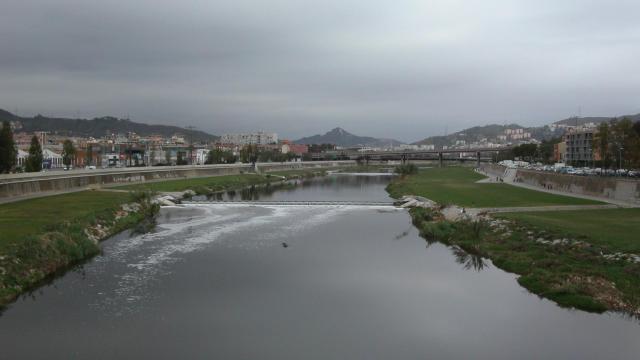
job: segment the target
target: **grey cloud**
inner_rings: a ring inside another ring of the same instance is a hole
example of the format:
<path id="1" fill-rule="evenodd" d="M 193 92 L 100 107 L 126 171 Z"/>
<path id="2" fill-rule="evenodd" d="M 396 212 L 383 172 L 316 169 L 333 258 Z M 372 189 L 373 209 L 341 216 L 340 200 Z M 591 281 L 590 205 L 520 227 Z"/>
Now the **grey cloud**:
<path id="1" fill-rule="evenodd" d="M 640 5 L 632 1 L 500 1 L 336 1 L 158 1 L 21 1 L 7 0 L 0 17 L 0 106 L 26 114 L 41 113 L 72 116 L 128 115 L 141 122 L 191 124 L 213 133 L 258 129 L 279 131 L 284 137 L 297 137 L 322 132 L 339 125 L 363 135 L 394 137 L 411 142 L 427 136 L 478 124 L 510 122 L 537 125 L 575 114 L 579 105 L 587 115 L 613 115 L 640 111 L 636 96 L 640 83 L 638 64 L 640 28 L 634 16 L 640 12 Z"/>

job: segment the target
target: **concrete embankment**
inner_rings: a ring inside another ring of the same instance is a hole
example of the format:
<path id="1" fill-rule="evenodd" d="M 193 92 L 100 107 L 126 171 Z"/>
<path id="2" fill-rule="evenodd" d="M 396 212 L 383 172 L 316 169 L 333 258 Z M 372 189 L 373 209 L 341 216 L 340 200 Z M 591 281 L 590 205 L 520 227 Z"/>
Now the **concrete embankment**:
<path id="1" fill-rule="evenodd" d="M 254 172 L 256 168 L 250 164 L 226 164 L 223 165 L 182 166 L 92 170 L 11 175 L 0 177 L 0 200 L 7 200 L 24 197 L 74 191 L 90 188 L 96 188 L 121 184 L 140 183 L 166 180 L 241 174 L 242 173 Z M 263 172 L 347 166 L 355 165 L 355 161 L 326 161 L 322 162 L 265 163 L 257 163 L 258 171 Z"/>
<path id="2" fill-rule="evenodd" d="M 522 184 L 542 190 L 550 190 L 571 195 L 582 195 L 596 198 L 600 198 L 604 201 L 609 200 L 628 203 L 630 205 L 640 205 L 640 180 L 611 177 L 591 176 L 581 176 L 538 171 L 521 169 L 509 169 L 503 166 L 492 164 L 484 164 L 479 169 L 490 177 L 502 178 L 504 182 L 517 185 Z"/>

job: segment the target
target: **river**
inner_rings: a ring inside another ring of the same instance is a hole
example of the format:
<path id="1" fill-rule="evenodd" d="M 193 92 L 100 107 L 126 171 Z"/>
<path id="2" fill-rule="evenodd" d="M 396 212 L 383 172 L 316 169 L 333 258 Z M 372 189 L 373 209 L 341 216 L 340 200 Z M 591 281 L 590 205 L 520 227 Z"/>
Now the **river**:
<path id="1" fill-rule="evenodd" d="M 640 353 L 640 327 L 638 322 L 613 313 L 600 315 L 560 308 L 553 303 L 531 294 L 517 284 L 516 277 L 489 264 L 481 269 L 462 265 L 449 248 L 439 244 L 428 246 L 415 229 L 406 211 L 389 207 L 351 206 L 264 206 L 197 204 L 162 209 L 156 232 L 139 236 L 121 234 L 103 242 L 103 253 L 15 302 L 0 317 L 0 359 L 324 359 L 534 359 L 549 358 L 580 359 L 637 359 Z M 252 192 L 249 196 L 263 200 L 353 200 L 390 201 L 384 189 L 391 176 L 353 175 L 333 175 L 303 181 L 297 186 L 277 191 Z"/>

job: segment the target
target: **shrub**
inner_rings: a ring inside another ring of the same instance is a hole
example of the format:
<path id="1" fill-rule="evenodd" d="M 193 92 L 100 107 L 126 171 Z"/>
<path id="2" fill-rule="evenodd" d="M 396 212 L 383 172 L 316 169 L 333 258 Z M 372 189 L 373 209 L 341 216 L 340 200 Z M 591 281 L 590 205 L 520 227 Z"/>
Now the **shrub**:
<path id="1" fill-rule="evenodd" d="M 399 165 L 395 167 L 394 172 L 403 176 L 415 174 L 419 171 L 416 165 L 411 163 L 400 165 Z"/>

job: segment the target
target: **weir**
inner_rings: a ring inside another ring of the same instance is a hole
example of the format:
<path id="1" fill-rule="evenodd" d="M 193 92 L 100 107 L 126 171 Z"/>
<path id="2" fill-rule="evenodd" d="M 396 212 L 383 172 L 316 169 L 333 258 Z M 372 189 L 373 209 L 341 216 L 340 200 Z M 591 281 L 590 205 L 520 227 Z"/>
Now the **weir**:
<path id="1" fill-rule="evenodd" d="M 377 201 L 331 201 L 313 200 L 305 201 L 297 200 L 293 201 L 289 200 L 273 201 L 252 201 L 248 200 L 228 201 L 202 200 L 192 200 L 188 201 L 183 201 L 182 204 L 204 204 L 227 205 L 240 205 L 263 206 L 272 206 L 276 205 L 281 206 L 359 206 L 382 207 L 380 206 L 389 207 L 397 207 L 393 202 Z"/>

